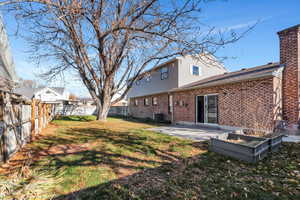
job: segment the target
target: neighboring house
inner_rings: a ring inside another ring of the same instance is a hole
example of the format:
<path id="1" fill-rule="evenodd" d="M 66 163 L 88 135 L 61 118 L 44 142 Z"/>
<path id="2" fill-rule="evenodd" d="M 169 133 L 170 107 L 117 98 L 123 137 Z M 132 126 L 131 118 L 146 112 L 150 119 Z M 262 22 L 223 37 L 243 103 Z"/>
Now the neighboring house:
<path id="1" fill-rule="evenodd" d="M 128 104 L 127 100 L 123 99 L 124 100 L 120 100 L 120 101 L 116 103 L 111 105 L 112 106 L 127 106 L 127 102 Z"/>
<path id="2" fill-rule="evenodd" d="M 127 116 L 128 112 L 128 103 L 126 99 L 125 98 L 121 100 L 114 104 L 112 104 L 109 110 L 108 115 L 111 116 Z M 116 97 L 112 99 L 115 100 L 115 98 L 118 98 Z"/>
<path id="3" fill-rule="evenodd" d="M 34 98 L 40 100 L 44 102 L 51 102 L 64 101 L 68 101 L 69 99 L 69 94 L 70 94 L 65 88 L 61 87 L 51 87 L 31 88 L 26 88 L 22 87 L 24 88 L 19 88 L 15 89 L 14 93 L 20 94 L 28 98 L 28 99 L 32 99 Z"/>
<path id="4" fill-rule="evenodd" d="M 92 99 L 94 98 L 84 97 L 80 97 L 82 98 L 78 98 L 79 102 L 79 105 L 86 105 L 90 106 L 92 105 L 96 105 L 94 100 Z M 127 106 L 127 102 L 126 100 L 122 100 L 118 102 L 110 106 Z"/>
<path id="5" fill-rule="evenodd" d="M 95 101 L 91 98 L 87 97 L 80 97 L 82 98 L 78 98 L 79 102 L 79 105 L 87 105 L 88 106 L 95 105 Z"/>
<path id="6" fill-rule="evenodd" d="M 11 53 L 9 42 L 4 25 L 2 19 L 1 14 L 0 17 L 0 88 L 6 90 L 10 90 L 14 87 L 15 83 L 18 79 L 18 78 L 15 71 L 15 67 Z"/>
<path id="7" fill-rule="evenodd" d="M 66 88 L 62 87 L 50 87 L 50 89 L 51 89 L 57 93 L 58 94 L 59 94 L 61 99 L 64 100 L 68 101 L 70 96 L 70 93 Z"/>
<path id="8" fill-rule="evenodd" d="M 299 98 L 300 92 L 299 88 L 300 82 L 299 72 L 300 64 L 300 25 L 298 25 L 278 32 L 280 43 L 280 63 L 270 63 L 260 66 L 241 70 L 233 72 L 226 72 L 221 67 L 219 71 L 214 68 L 202 68 L 201 73 L 207 76 L 197 81 L 183 81 L 184 83 L 180 84 L 181 74 L 186 74 L 190 73 L 189 66 L 184 67 L 180 66 L 180 62 L 176 59 L 166 63 L 169 68 L 155 72 L 150 82 L 144 81 L 145 87 L 141 83 L 137 83 L 129 94 L 129 111 L 130 115 L 140 118 L 154 118 L 156 113 L 162 113 L 165 119 L 174 123 L 193 124 L 201 124 L 212 125 L 231 129 L 242 128 L 261 129 L 271 131 L 279 125 L 284 125 L 283 120 L 287 123 L 290 129 L 297 130 L 299 119 Z M 164 72 L 168 72 L 167 79 L 159 80 L 157 76 L 165 77 Z M 147 84 L 151 85 L 155 88 L 146 87 Z M 175 60 L 177 64 L 171 65 Z M 158 69 L 163 69 L 159 65 Z"/>

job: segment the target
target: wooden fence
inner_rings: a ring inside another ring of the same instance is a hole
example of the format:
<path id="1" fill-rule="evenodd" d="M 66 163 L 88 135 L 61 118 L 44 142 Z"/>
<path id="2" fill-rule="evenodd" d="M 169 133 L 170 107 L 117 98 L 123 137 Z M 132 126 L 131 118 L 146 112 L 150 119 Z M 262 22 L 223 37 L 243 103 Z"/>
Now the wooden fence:
<path id="1" fill-rule="evenodd" d="M 5 162 L 16 152 L 23 146 L 28 142 L 34 139 L 34 137 L 41 133 L 41 132 L 47 125 L 49 121 L 51 121 L 54 116 L 54 110 L 55 105 L 43 103 L 36 100 L 29 101 L 24 99 L 19 95 L 11 93 L 4 91 L 0 91 L 0 162 Z"/>

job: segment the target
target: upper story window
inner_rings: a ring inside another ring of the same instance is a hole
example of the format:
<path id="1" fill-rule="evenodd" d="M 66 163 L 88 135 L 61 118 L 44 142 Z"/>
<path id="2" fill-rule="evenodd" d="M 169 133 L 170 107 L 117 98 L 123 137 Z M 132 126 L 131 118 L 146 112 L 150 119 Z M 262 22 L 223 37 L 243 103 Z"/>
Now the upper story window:
<path id="1" fill-rule="evenodd" d="M 147 74 L 145 78 L 146 82 L 150 82 L 152 77 L 151 77 L 150 73 L 148 76 Z"/>
<path id="2" fill-rule="evenodd" d="M 168 77 L 168 68 L 167 67 L 163 67 L 163 69 L 162 67 L 160 71 L 161 73 L 161 80 L 167 79 Z"/>
<path id="3" fill-rule="evenodd" d="M 192 71 L 192 75 L 199 76 L 200 74 L 200 67 L 198 66 L 194 66 L 193 64 L 191 71 Z"/>
<path id="4" fill-rule="evenodd" d="M 141 83 L 141 80 L 136 80 L 135 84 L 138 85 L 142 84 Z"/>
<path id="5" fill-rule="evenodd" d="M 149 99 L 147 98 L 144 99 L 144 104 L 145 106 L 149 106 Z"/>

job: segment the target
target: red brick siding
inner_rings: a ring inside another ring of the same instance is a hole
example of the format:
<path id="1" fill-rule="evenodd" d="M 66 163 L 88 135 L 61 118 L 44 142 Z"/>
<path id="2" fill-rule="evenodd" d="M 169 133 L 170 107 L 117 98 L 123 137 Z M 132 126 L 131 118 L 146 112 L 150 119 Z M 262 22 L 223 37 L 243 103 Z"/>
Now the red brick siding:
<path id="1" fill-rule="evenodd" d="M 230 126 L 273 130 L 274 122 L 274 113 L 275 108 L 274 99 L 275 91 L 274 87 L 278 84 L 279 80 L 274 81 L 274 78 L 267 78 L 258 80 L 248 81 L 214 87 L 184 91 L 173 93 L 174 117 L 174 122 L 189 122 L 194 123 L 196 118 L 195 107 L 196 109 L 195 102 L 196 96 L 209 94 L 218 93 L 219 124 Z M 156 95 L 158 98 L 158 106 L 152 106 L 152 96 L 148 96 L 147 98 L 151 98 L 151 106 L 144 106 L 144 97 L 136 98 L 140 101 L 138 106 L 134 106 L 132 98 L 130 101 L 130 114 L 136 117 L 145 118 L 147 117 L 152 118 L 154 113 L 164 113 L 170 121 L 171 117 L 168 113 L 168 94 L 162 94 L 160 95 Z M 183 105 L 180 105 L 180 101 L 183 101 Z"/>
<path id="2" fill-rule="evenodd" d="M 178 92 L 174 96 L 175 103 L 174 116 L 174 120 L 176 121 L 195 122 L 196 115 L 195 112 L 195 102 L 196 96 L 215 93 L 218 93 L 219 124 L 222 125 L 253 128 L 268 129 L 273 129 L 273 111 L 274 107 L 273 100 L 273 78 L 259 80 L 249 81 L 215 87 Z M 178 103 L 182 99 L 187 106 L 179 106 Z"/>
<path id="3" fill-rule="evenodd" d="M 182 121 L 191 122 L 195 122 L 196 118 L 196 114 L 195 112 L 196 106 L 195 101 L 196 103 L 196 96 L 199 95 L 211 93 L 216 93 L 218 92 L 217 88 L 206 88 L 208 89 L 200 90 L 192 90 L 179 92 L 175 93 L 174 98 L 175 103 L 174 110 L 174 120 L 175 122 Z M 178 101 L 183 101 L 185 105 L 186 106 L 181 106 L 176 102 L 180 102 Z"/>
<path id="4" fill-rule="evenodd" d="M 279 33 L 280 45 L 280 60 L 281 64 L 285 64 L 285 68 L 283 72 L 283 81 L 282 85 L 283 89 L 283 115 L 284 119 L 288 121 L 289 124 L 295 124 L 299 119 L 299 61 L 300 59 L 299 54 L 299 45 L 300 45 L 299 41 L 300 35 L 299 30 L 299 26 L 289 29 L 288 29 Z"/>
<path id="5" fill-rule="evenodd" d="M 153 119 L 154 114 L 157 113 L 163 113 L 165 116 L 166 120 L 171 120 L 171 117 L 168 112 L 168 94 L 162 94 L 158 95 L 153 95 L 145 97 L 141 97 L 133 98 L 130 99 L 129 110 L 129 115 L 139 118 L 151 118 Z M 154 96 L 157 97 L 157 105 L 153 105 L 152 99 Z M 149 99 L 149 106 L 145 106 L 144 103 L 144 99 L 147 98 Z M 136 98 L 138 101 L 138 106 L 136 106 L 135 107 L 134 102 Z"/>

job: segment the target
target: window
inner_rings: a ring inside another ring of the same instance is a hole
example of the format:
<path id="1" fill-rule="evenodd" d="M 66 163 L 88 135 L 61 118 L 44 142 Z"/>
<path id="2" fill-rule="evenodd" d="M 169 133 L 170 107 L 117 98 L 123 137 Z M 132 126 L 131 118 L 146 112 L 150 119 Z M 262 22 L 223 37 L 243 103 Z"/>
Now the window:
<path id="1" fill-rule="evenodd" d="M 138 99 L 135 99 L 134 104 L 136 106 L 138 106 Z"/>
<path id="2" fill-rule="evenodd" d="M 167 79 L 168 77 L 168 68 L 167 67 L 163 67 L 163 69 L 162 67 L 160 71 L 161 73 L 161 80 Z"/>
<path id="3" fill-rule="evenodd" d="M 169 95 L 168 100 L 168 112 L 171 113 L 173 112 L 173 96 L 171 95 Z"/>
<path id="4" fill-rule="evenodd" d="M 151 76 L 150 74 L 145 77 L 146 82 L 150 82 L 152 77 Z"/>
<path id="5" fill-rule="evenodd" d="M 192 66 L 192 75 L 200 76 L 198 75 L 200 75 L 200 67 L 198 66 Z"/>
<path id="6" fill-rule="evenodd" d="M 149 99 L 147 98 L 144 99 L 144 104 L 145 106 L 149 106 Z"/>
<path id="7" fill-rule="evenodd" d="M 157 98 L 158 97 L 153 97 L 152 100 L 152 105 L 158 105 Z"/>
<path id="8" fill-rule="evenodd" d="M 184 106 L 184 104 L 183 100 L 180 100 L 179 102 L 179 106 Z"/>
<path id="9" fill-rule="evenodd" d="M 142 84 L 141 83 L 141 81 L 140 80 L 136 80 L 135 84 L 138 85 Z"/>

